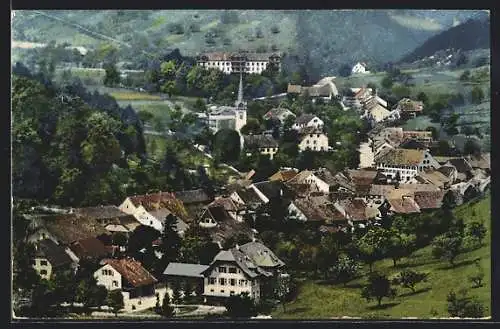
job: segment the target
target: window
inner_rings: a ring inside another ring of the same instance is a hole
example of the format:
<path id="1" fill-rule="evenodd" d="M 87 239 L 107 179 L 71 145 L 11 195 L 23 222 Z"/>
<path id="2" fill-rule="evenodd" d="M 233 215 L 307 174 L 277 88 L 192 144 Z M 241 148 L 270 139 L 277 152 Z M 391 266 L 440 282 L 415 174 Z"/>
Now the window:
<path id="1" fill-rule="evenodd" d="M 234 267 L 229 267 L 228 273 L 237 273 L 237 269 Z"/>
<path id="2" fill-rule="evenodd" d="M 267 148 L 263 148 L 263 152 L 267 152 L 269 150 Z"/>
<path id="3" fill-rule="evenodd" d="M 36 260 L 32 260 L 32 265 L 36 266 L 34 265 L 36 265 Z"/>
<path id="4" fill-rule="evenodd" d="M 41 266 L 47 266 L 47 261 L 45 260 L 41 260 L 40 263 Z"/>
<path id="5" fill-rule="evenodd" d="M 310 134 L 310 137 L 313 137 L 313 134 Z"/>
<path id="6" fill-rule="evenodd" d="M 226 282 L 226 279 L 224 278 L 219 278 L 219 281 L 220 285 L 224 286 Z"/>
<path id="7" fill-rule="evenodd" d="M 223 273 L 227 273 L 226 271 L 226 267 L 222 266 L 219 266 L 218 268 L 218 272 Z"/>
<path id="8" fill-rule="evenodd" d="M 226 292 L 224 290 L 220 290 L 221 294 L 222 293 Z"/>
<path id="9" fill-rule="evenodd" d="M 210 289 L 210 292 L 214 292 L 214 289 Z"/>
<path id="10" fill-rule="evenodd" d="M 318 142 L 315 140 L 314 139 L 313 144 L 316 144 Z"/>
<path id="11" fill-rule="evenodd" d="M 113 287 L 118 287 L 118 283 L 115 279 L 113 282 Z"/>
<path id="12" fill-rule="evenodd" d="M 230 284 L 231 286 L 235 286 L 236 284 L 236 279 L 230 279 Z"/>
<path id="13" fill-rule="evenodd" d="M 236 293 L 234 291 L 230 291 L 230 295 L 234 295 Z"/>
<path id="14" fill-rule="evenodd" d="M 47 270 L 41 270 L 40 273 L 42 275 L 46 275 L 47 274 Z"/>
<path id="15" fill-rule="evenodd" d="M 210 285 L 216 284 L 216 279 L 212 277 L 210 277 L 209 280 L 209 284 L 212 284 Z"/>

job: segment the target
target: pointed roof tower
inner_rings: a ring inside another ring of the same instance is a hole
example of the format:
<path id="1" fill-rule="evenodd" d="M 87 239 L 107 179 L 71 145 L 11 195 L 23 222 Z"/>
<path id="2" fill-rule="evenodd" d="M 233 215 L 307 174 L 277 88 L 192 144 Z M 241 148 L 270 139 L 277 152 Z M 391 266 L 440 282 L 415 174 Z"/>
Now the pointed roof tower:
<path id="1" fill-rule="evenodd" d="M 238 93 L 238 97 L 235 103 L 235 106 L 238 108 L 246 108 L 246 103 L 243 99 L 243 85 L 242 78 L 242 74 L 240 71 L 240 77 Z"/>

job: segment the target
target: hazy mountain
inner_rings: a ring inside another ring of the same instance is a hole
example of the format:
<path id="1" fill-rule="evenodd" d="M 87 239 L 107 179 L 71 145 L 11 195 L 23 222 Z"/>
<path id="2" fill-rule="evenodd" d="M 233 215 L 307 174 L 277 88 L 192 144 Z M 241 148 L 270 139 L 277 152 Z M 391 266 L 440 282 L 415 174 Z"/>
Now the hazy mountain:
<path id="1" fill-rule="evenodd" d="M 297 60 L 288 60 L 293 71 L 298 63 L 308 63 L 308 69 L 313 76 L 335 74 L 340 66 L 345 63 L 350 65 L 362 60 L 373 66 L 390 61 L 396 61 L 429 38 L 459 22 L 478 15 L 482 11 L 452 10 L 306 10 L 295 11 L 243 10 L 235 11 L 211 10 L 139 11 L 135 10 L 95 11 L 17 11 L 12 23 L 13 40 L 45 43 L 51 40 L 92 48 L 103 42 L 112 42 L 122 47 L 127 43 L 130 47 L 130 54 L 135 56 L 138 49 L 154 53 L 163 52 L 167 49 L 179 48 L 183 54 L 192 55 L 209 50 L 224 50 L 231 51 L 239 49 L 278 51 L 299 55 Z"/>
<path id="2" fill-rule="evenodd" d="M 401 62 L 410 63 L 427 56 L 430 56 L 440 50 L 451 49 L 460 49 L 465 51 L 479 49 L 486 49 L 490 48 L 490 26 L 488 17 L 482 17 L 478 19 L 471 19 L 463 23 L 451 28 L 432 37 L 425 42 L 410 53 L 404 56 L 401 60 Z"/>

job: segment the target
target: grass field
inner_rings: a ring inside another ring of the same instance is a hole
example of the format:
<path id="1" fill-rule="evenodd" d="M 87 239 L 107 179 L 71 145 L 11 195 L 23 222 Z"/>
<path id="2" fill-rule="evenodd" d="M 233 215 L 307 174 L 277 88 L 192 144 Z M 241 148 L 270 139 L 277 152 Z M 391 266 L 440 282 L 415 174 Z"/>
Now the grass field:
<path id="1" fill-rule="evenodd" d="M 455 209 L 455 214 L 467 223 L 474 219 L 483 219 L 488 230 L 488 234 L 483 247 L 460 255 L 457 259 L 455 268 L 451 268 L 448 262 L 433 259 L 431 255 L 431 247 L 426 247 L 417 251 L 411 256 L 400 261 L 396 269 L 390 259 L 379 261 L 374 264 L 374 270 L 385 273 L 390 276 L 395 275 L 405 268 L 410 268 L 417 271 L 430 273 L 428 282 L 417 286 L 417 293 L 409 295 L 409 290 L 398 288 L 398 296 L 393 300 L 384 299 L 381 308 L 376 308 L 376 302 L 368 303 L 360 297 L 361 287 L 366 281 L 366 269 L 361 277 L 347 284 L 347 286 L 308 281 L 302 283 L 299 288 L 299 294 L 296 300 L 287 304 L 284 312 L 281 306 L 272 314 L 273 318 L 284 319 L 325 319 L 346 316 L 368 318 L 394 318 L 415 317 L 419 318 L 448 317 L 446 297 L 451 289 L 457 290 L 463 287 L 468 289 L 471 296 L 477 296 L 487 309 L 487 315 L 491 314 L 491 267 L 490 244 L 491 235 L 490 224 L 491 219 L 490 204 L 491 199 L 489 196 L 474 204 L 465 204 Z M 467 278 L 475 269 L 474 260 L 480 257 L 480 263 L 484 270 L 485 275 L 483 287 L 473 289 Z"/>
<path id="2" fill-rule="evenodd" d="M 118 101 L 125 101 L 144 100 L 161 100 L 160 96 L 148 94 L 140 92 L 130 91 L 121 91 L 117 92 L 111 92 L 110 95 L 116 99 Z"/>

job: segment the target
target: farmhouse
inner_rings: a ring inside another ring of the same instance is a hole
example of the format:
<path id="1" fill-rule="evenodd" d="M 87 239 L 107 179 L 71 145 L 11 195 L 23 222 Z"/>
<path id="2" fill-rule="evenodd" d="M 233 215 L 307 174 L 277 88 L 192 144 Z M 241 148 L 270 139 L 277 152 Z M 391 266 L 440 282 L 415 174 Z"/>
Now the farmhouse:
<path id="1" fill-rule="evenodd" d="M 408 98 L 403 98 L 395 105 L 393 109 L 400 113 L 401 118 L 413 118 L 417 115 L 421 114 L 423 110 L 423 102 L 419 101 L 415 101 Z"/>
<path id="2" fill-rule="evenodd" d="M 105 287 L 108 291 L 117 290 L 121 290 L 123 295 L 128 299 L 132 299 L 149 296 L 154 296 L 155 292 L 155 284 L 157 283 L 157 279 L 144 268 L 141 263 L 133 259 L 127 258 L 120 259 L 105 259 L 99 264 L 103 265 L 93 273 L 97 281 L 97 284 Z"/>
<path id="3" fill-rule="evenodd" d="M 302 114 L 301 116 L 297 117 L 295 122 L 291 129 L 294 129 L 299 131 L 302 129 L 306 127 L 312 127 L 320 129 L 322 129 L 324 125 L 324 122 L 318 117 L 313 114 Z"/>
<path id="4" fill-rule="evenodd" d="M 428 168 L 437 168 L 441 166 L 433 159 L 429 151 L 425 150 L 397 149 L 394 149 L 381 156 L 374 159 L 378 170 L 379 168 L 387 178 L 394 180 L 398 180 L 402 182 L 408 182 L 414 178 L 418 173 Z"/>
<path id="5" fill-rule="evenodd" d="M 371 72 L 366 69 L 366 63 L 358 62 L 353 66 L 351 70 L 351 74 L 367 74 Z"/>
<path id="6" fill-rule="evenodd" d="M 264 155 L 268 155 L 271 160 L 272 160 L 274 156 L 278 151 L 278 142 L 274 139 L 272 135 L 264 134 L 257 135 L 248 135 L 244 136 L 244 148 L 247 155 L 251 155 L 254 153 L 256 153 Z"/>
<path id="7" fill-rule="evenodd" d="M 297 116 L 291 111 L 285 108 L 273 108 L 270 110 L 263 116 L 264 120 L 271 120 L 280 122 L 280 124 L 284 124 L 285 120 L 290 116 L 295 117 Z"/>
<path id="8" fill-rule="evenodd" d="M 76 268 L 75 263 L 65 251 L 64 248 L 58 245 L 51 240 L 45 239 L 34 244 L 35 250 L 35 254 L 32 260 L 32 265 L 42 279 L 49 280 L 52 276 L 52 274 L 57 272 Z"/>
<path id="9" fill-rule="evenodd" d="M 299 135 L 299 143 L 298 147 L 300 152 L 307 151 L 305 150 L 314 151 L 323 151 L 325 152 L 329 150 L 329 143 L 327 135 L 319 128 L 313 126 L 309 126 L 300 130 Z"/>

